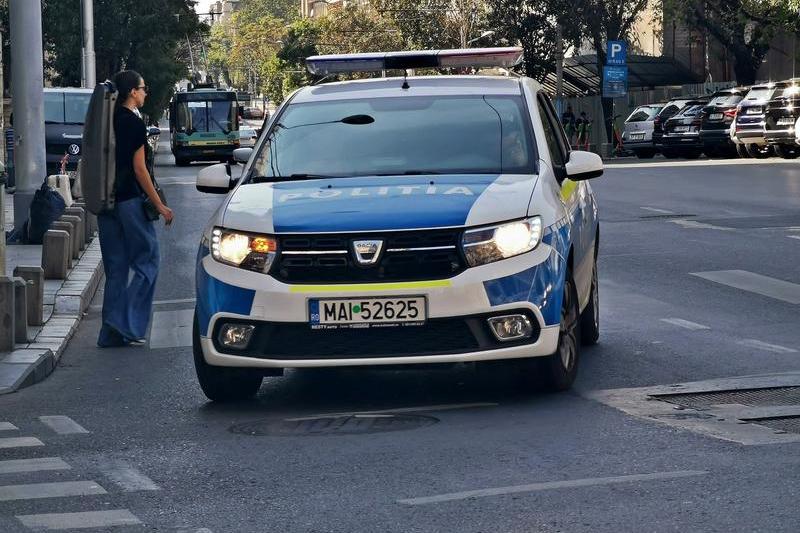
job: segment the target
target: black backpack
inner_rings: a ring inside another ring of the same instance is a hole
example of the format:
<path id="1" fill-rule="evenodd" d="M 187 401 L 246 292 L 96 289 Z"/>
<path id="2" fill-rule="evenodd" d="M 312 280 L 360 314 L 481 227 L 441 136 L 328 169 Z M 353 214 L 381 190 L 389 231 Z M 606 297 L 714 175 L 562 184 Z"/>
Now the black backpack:
<path id="1" fill-rule="evenodd" d="M 29 209 L 29 215 L 27 225 L 27 242 L 31 244 L 41 244 L 45 233 L 50 227 L 64 212 L 66 207 L 65 202 L 60 194 L 48 186 L 47 182 L 44 182 L 40 188 L 36 191 Z"/>

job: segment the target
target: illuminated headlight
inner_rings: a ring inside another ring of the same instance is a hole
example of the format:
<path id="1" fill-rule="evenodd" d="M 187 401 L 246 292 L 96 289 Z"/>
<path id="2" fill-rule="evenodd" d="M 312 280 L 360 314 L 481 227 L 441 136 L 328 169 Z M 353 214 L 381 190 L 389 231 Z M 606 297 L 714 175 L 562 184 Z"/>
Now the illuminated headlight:
<path id="1" fill-rule="evenodd" d="M 215 228 L 212 233 L 211 250 L 213 258 L 219 262 L 258 272 L 267 273 L 273 262 L 277 251 L 277 243 L 274 238 L 266 236 L 241 233 L 219 228 Z"/>
<path id="2" fill-rule="evenodd" d="M 489 227 L 466 231 L 463 238 L 463 248 L 469 266 L 473 267 L 512 257 L 532 250 L 541 242 L 542 232 L 542 225 L 540 217 L 536 216 L 525 220 Z"/>

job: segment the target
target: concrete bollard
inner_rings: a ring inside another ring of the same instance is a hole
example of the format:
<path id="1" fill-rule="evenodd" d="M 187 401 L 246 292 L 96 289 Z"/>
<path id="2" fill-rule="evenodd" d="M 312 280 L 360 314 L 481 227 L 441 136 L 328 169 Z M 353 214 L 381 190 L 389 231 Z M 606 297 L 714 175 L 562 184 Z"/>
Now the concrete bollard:
<path id="1" fill-rule="evenodd" d="M 86 241 L 85 237 L 86 231 L 85 227 L 86 221 L 84 208 L 76 207 L 74 205 L 65 209 L 64 215 L 75 216 L 79 218 L 78 230 L 77 234 L 79 238 L 77 240 L 79 244 L 79 249 L 84 250 L 86 246 Z"/>
<path id="2" fill-rule="evenodd" d="M 72 259 L 78 259 L 80 256 L 82 236 L 84 233 L 83 227 L 81 225 L 81 221 L 79 217 L 67 215 L 62 215 L 59 220 L 72 224 L 73 230 L 71 233 L 72 255 Z"/>
<path id="3" fill-rule="evenodd" d="M 90 243 L 94 236 L 97 231 L 97 216 L 86 209 L 85 201 L 77 201 L 72 205 L 72 209 L 78 207 L 84 209 L 85 243 Z"/>
<path id="4" fill-rule="evenodd" d="M 26 294 L 27 288 L 27 284 L 25 280 L 21 278 L 12 278 L 14 289 L 14 335 L 16 343 L 28 343 L 27 318 L 27 299 Z"/>
<path id="5" fill-rule="evenodd" d="M 65 230 L 51 229 L 46 232 L 43 240 L 42 265 L 45 279 L 66 279 L 71 262 L 71 258 L 72 252 L 69 233 Z"/>
<path id="6" fill-rule="evenodd" d="M 72 242 L 74 235 L 74 228 L 72 223 L 65 221 L 59 219 L 51 224 L 50 229 L 65 231 L 68 235 L 68 241 L 69 261 L 68 265 L 71 267 L 72 264 L 73 252 L 72 253 L 74 247 Z"/>
<path id="7" fill-rule="evenodd" d="M 31 266 L 17 266 L 13 272 L 13 276 L 22 278 L 28 283 L 27 298 L 27 323 L 31 326 L 39 326 L 43 325 L 43 309 L 44 297 L 43 293 L 44 285 L 44 272 L 41 267 Z"/>
<path id="8" fill-rule="evenodd" d="M 15 344 L 14 301 L 14 284 L 12 278 L 0 276 L 0 352 L 9 352 L 14 350 Z"/>

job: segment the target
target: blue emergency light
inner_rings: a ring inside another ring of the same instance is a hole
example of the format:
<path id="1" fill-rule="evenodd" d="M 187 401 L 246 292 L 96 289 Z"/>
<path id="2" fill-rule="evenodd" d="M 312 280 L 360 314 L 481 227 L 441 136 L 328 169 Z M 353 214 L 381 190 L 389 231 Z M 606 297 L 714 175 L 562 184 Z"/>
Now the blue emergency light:
<path id="1" fill-rule="evenodd" d="M 388 52 L 312 56 L 305 59 L 308 71 L 316 75 L 324 75 L 353 72 L 377 72 L 387 70 L 399 70 L 429 68 L 469 68 L 490 67 L 511 68 L 521 61 L 523 52 L 521 47 L 462 49 Z"/>

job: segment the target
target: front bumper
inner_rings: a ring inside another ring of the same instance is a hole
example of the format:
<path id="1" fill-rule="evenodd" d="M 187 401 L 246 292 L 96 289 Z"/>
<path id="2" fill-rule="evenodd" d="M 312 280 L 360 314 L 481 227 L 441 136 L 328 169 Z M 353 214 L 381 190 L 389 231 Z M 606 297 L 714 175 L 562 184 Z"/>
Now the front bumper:
<path id="1" fill-rule="evenodd" d="M 277 281 L 273 277 L 220 264 L 201 247 L 197 272 L 197 312 L 201 348 L 207 363 L 214 366 L 265 368 L 288 368 L 389 365 L 466 362 L 546 356 L 555 352 L 558 340 L 562 288 L 566 269 L 565 259 L 552 247 L 544 241 L 533 251 L 514 258 L 470 269 L 450 279 L 428 282 L 339 285 L 290 285 Z M 366 298 L 388 296 L 426 296 L 428 308 L 428 321 L 425 326 L 359 330 L 311 330 L 309 323 L 309 300 L 319 298 Z M 486 323 L 487 316 L 513 313 L 526 314 L 534 325 L 534 335 L 527 340 L 501 343 L 493 337 Z M 215 334 L 224 321 L 256 325 L 256 333 L 248 350 L 240 352 L 218 345 Z"/>
<path id="2" fill-rule="evenodd" d="M 233 145 L 226 145 L 222 146 L 211 146 L 195 147 L 173 146 L 172 153 L 176 158 L 195 161 L 218 160 L 232 157 L 233 150 L 240 147 Z"/>

